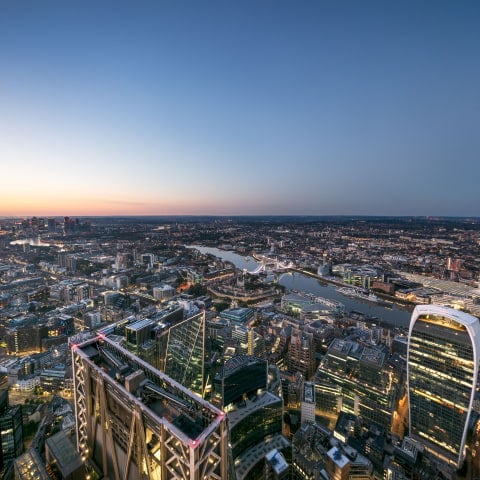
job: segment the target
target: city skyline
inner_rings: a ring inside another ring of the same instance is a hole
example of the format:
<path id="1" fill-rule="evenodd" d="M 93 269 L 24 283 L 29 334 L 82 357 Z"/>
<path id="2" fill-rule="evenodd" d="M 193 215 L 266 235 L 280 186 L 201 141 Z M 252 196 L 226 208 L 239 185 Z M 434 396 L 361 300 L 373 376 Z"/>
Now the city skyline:
<path id="1" fill-rule="evenodd" d="M 51 1 L 40 4 L 11 2 L 0 5 L 0 52 L 3 69 L 0 77 L 2 185 L 0 192 L 0 216 L 187 215 L 316 215 L 479 216 L 480 136 L 478 132 L 480 105 L 480 33 L 477 29 L 480 7 L 476 2 L 421 4 L 414 2 L 348 2 L 341 5 L 312 2 L 172 3 L 140 2 L 67 4 Z"/>

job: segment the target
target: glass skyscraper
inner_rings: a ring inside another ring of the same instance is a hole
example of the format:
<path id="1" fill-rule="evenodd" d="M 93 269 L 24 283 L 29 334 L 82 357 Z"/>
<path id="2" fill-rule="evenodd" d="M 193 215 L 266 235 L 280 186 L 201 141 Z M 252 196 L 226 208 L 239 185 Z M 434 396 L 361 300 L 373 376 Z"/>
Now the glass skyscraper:
<path id="1" fill-rule="evenodd" d="M 409 329 L 407 363 L 410 436 L 424 444 L 426 448 L 440 458 L 458 467 L 463 460 L 465 452 L 465 441 L 477 382 L 480 342 L 480 324 L 478 318 L 450 308 L 431 305 L 422 305 L 415 308 L 412 315 Z"/>
<path id="2" fill-rule="evenodd" d="M 89 471 L 93 469 L 98 472 L 94 477 L 115 480 L 212 480 L 229 479 L 228 429 L 226 414 L 130 352 L 103 332 L 99 336 L 71 345 L 74 384 L 77 445 L 78 451 L 86 461 Z M 2 429 L 15 430 L 10 424 Z"/>
<path id="3" fill-rule="evenodd" d="M 192 391 L 203 397 L 205 394 L 205 313 L 201 312 L 182 321 L 177 323 L 169 328 L 165 356 L 165 366 L 164 370 L 167 375 Z"/>

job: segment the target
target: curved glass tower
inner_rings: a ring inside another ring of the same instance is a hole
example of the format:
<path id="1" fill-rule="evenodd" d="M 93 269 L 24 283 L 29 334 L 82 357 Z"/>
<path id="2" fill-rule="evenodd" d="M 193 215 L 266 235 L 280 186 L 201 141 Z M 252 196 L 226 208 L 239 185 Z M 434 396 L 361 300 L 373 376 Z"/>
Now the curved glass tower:
<path id="1" fill-rule="evenodd" d="M 410 436 L 424 444 L 427 449 L 442 459 L 459 467 L 464 457 L 466 435 L 477 381 L 480 345 L 480 323 L 477 317 L 450 308 L 432 305 L 422 305 L 415 308 L 412 315 L 409 329 L 407 363 L 407 376 L 409 403 L 409 414 Z"/>

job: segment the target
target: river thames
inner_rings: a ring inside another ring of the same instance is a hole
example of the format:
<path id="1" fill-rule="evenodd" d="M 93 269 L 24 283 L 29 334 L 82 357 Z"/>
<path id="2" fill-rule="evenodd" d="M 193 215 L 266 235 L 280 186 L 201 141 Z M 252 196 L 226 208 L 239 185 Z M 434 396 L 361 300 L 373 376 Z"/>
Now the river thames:
<path id="1" fill-rule="evenodd" d="M 404 307 L 400 307 L 394 303 L 391 307 L 387 307 L 370 302 L 346 296 L 336 291 L 336 286 L 298 272 L 288 272 L 280 275 L 278 283 L 283 286 L 288 290 L 294 290 L 308 293 L 325 298 L 341 302 L 345 307 L 347 311 L 353 311 L 360 312 L 369 316 L 378 318 L 378 323 L 390 327 L 399 327 L 406 328 L 409 324 L 412 308 Z M 244 257 L 231 251 L 227 251 L 212 247 L 195 246 L 188 246 L 188 248 L 194 248 L 204 254 L 210 254 L 225 261 L 231 262 L 238 269 L 249 271 L 253 271 L 259 265 L 257 261 L 251 257 Z"/>

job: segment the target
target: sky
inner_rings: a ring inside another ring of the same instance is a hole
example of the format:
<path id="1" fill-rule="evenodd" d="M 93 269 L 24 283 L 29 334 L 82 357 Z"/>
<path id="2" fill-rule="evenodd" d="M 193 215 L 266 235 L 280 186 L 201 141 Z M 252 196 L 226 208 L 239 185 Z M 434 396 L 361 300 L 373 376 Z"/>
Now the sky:
<path id="1" fill-rule="evenodd" d="M 475 1 L 261 1 L 98 1 L 0 0 L 0 216 L 63 215 L 408 215 L 480 216 L 480 3 Z"/>

